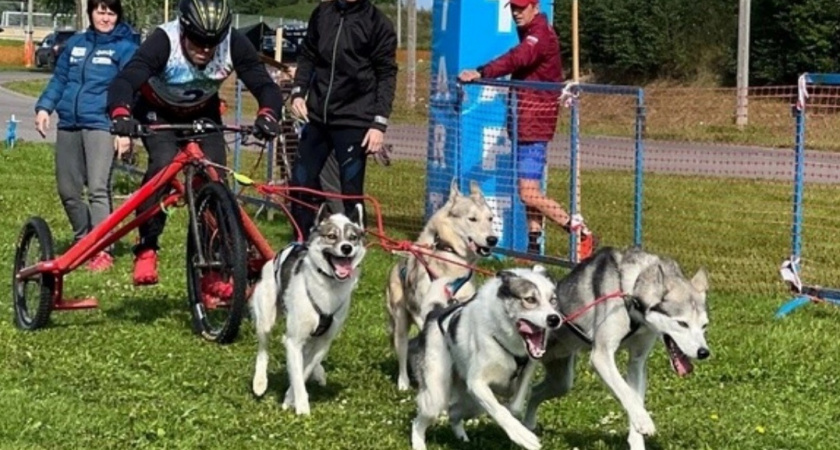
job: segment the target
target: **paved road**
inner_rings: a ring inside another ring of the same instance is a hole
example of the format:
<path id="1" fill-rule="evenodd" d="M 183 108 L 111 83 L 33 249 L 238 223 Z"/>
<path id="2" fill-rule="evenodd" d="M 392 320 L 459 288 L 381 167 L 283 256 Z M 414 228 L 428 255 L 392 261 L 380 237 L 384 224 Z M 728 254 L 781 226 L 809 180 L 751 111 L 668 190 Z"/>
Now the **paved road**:
<path id="1" fill-rule="evenodd" d="M 775 149 L 758 147 L 677 142 L 645 141 L 645 170 L 661 173 L 761 179 L 793 180 L 793 152 L 789 149 Z M 632 140 L 617 138 L 584 138 L 581 142 L 582 165 L 584 169 L 598 168 L 627 170 L 632 169 L 634 162 L 634 146 Z M 0 121 L 5 122 L 13 113 L 21 122 L 18 127 L 19 137 L 28 141 L 44 141 L 34 129 L 34 99 L 0 88 Z M 428 131 L 425 127 L 408 125 L 392 125 L 387 135 L 387 141 L 394 144 L 394 157 L 402 159 L 425 160 Z M 806 182 L 829 183 L 840 182 L 840 153 L 808 151 L 806 157 Z M 552 142 L 549 164 L 556 167 L 568 166 L 569 156 L 569 144 L 567 136 L 560 136 Z M 49 74 L 22 72 L 0 72 L 0 84 L 13 80 L 43 78 Z M 47 138 L 50 143 L 55 141 L 55 132 L 53 128 Z"/>
<path id="2" fill-rule="evenodd" d="M 655 141 L 644 141 L 645 151 L 645 171 L 685 175 L 699 175 L 711 177 L 730 177 L 775 180 L 793 180 L 794 154 L 792 149 L 779 149 L 737 145 Z M 602 137 L 591 137 L 581 139 L 581 164 L 583 169 L 608 169 L 631 170 L 634 166 L 634 142 L 629 139 Z M 394 125 L 389 128 L 387 140 L 394 143 L 394 157 L 421 160 L 426 158 L 426 141 L 428 133 L 424 127 L 405 125 Z M 840 154 L 836 153 L 810 150 L 806 152 L 805 182 L 826 183 L 840 183 Z M 558 136 L 550 145 L 549 164 L 554 167 L 569 167 L 569 145 L 568 136 Z"/>
<path id="3" fill-rule="evenodd" d="M 13 113 L 19 122 L 17 129 L 18 138 L 27 141 L 41 142 L 46 141 L 55 142 L 55 123 L 57 123 L 57 117 L 53 115 L 51 123 L 51 129 L 47 136 L 46 140 L 40 136 L 34 128 L 34 107 L 35 99 L 0 87 L 0 125 L 3 131 L 2 135 L 5 140 L 6 122 Z M 50 73 L 28 72 L 0 71 L 0 85 L 10 81 L 37 79 L 50 77 Z"/>

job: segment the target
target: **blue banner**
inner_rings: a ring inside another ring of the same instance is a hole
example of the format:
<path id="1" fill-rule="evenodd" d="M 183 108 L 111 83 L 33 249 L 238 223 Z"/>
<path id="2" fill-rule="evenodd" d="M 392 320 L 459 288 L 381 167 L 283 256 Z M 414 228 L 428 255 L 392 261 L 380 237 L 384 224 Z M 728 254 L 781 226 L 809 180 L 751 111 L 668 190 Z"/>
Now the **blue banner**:
<path id="1" fill-rule="evenodd" d="M 459 71 L 473 69 L 499 56 L 518 44 L 519 40 L 507 0 L 435 0 L 433 14 L 432 57 L 432 78 L 428 141 L 426 218 L 439 207 L 447 197 L 451 180 L 457 178 L 461 191 L 468 191 L 471 179 L 478 182 L 497 218 L 496 228 L 500 238 L 500 247 L 524 252 L 527 246 L 527 223 L 524 207 L 518 198 L 514 152 L 506 123 L 508 90 L 501 87 L 470 85 L 459 91 L 456 81 Z M 554 15 L 551 1 L 541 0 L 540 9 L 550 18 Z"/>

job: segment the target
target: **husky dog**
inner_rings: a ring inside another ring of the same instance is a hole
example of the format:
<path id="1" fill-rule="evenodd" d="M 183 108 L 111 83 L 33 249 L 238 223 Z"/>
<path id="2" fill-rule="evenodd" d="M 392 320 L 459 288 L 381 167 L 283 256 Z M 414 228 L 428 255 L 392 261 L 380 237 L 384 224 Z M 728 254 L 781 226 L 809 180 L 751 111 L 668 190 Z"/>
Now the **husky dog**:
<path id="1" fill-rule="evenodd" d="M 630 416 L 628 442 L 632 450 L 645 449 L 644 436 L 654 435 L 655 426 L 644 404 L 646 387 L 646 362 L 653 347 L 659 338 L 664 342 L 673 370 L 681 377 L 693 371 L 692 359 L 707 359 L 711 354 L 704 335 L 709 321 L 706 308 L 707 274 L 702 268 L 689 281 L 675 261 L 633 248 L 622 252 L 607 246 L 579 265 L 557 284 L 558 310 L 562 315 L 572 314 L 599 298 L 611 297 L 599 303 L 552 334 L 546 354 L 542 361 L 546 372 L 544 380 L 533 389 L 524 422 L 531 429 L 535 429 L 537 408 L 543 401 L 566 394 L 573 385 L 575 356 L 582 349 L 591 348 L 590 363 Z M 614 356 L 621 346 L 627 348 L 629 355 L 626 381 L 619 372 Z"/>
<path id="2" fill-rule="evenodd" d="M 328 215 L 326 205 L 322 205 L 317 215 L 315 228 L 306 244 L 292 244 L 279 252 L 275 258 L 265 264 L 250 301 L 258 340 L 258 350 L 252 387 L 254 394 L 261 397 L 267 389 L 268 341 L 279 310 L 287 315 L 284 339 L 290 386 L 286 392 L 283 404 L 284 409 L 294 406 L 296 414 L 309 414 L 310 408 L 305 382 L 309 378 L 324 386 L 327 382 L 321 363 L 335 337 L 342 329 L 350 307 L 351 295 L 359 277 L 358 268 L 366 252 L 363 239 L 362 206 L 357 204 L 357 222 L 352 221 L 342 214 Z"/>
<path id="3" fill-rule="evenodd" d="M 521 268 L 503 270 L 481 287 L 473 299 L 444 308 L 438 307 L 431 311 L 420 334 L 412 340 L 412 347 L 417 353 L 412 355 L 412 368 L 419 385 L 417 399 L 418 413 L 412 424 L 411 441 L 414 450 L 426 449 L 425 431 L 447 407 L 450 423 L 456 436 L 463 441 L 469 441 L 463 426 L 464 420 L 486 412 L 503 428 L 512 441 L 527 449 L 541 448 L 537 436 L 516 419 L 510 410 L 497 401 L 496 395 L 524 400 L 529 384 L 521 382 L 523 373 L 532 362 L 544 356 L 550 330 L 560 326 L 561 318 L 555 309 L 556 297 L 554 283 L 541 265 L 530 269 Z M 443 295 L 445 278 L 435 282 L 430 289 L 429 296 Z"/>
<path id="4" fill-rule="evenodd" d="M 389 329 L 399 364 L 398 390 L 409 390 L 409 376 L 407 364 L 408 336 L 412 323 L 421 329 L 427 313 L 432 309 L 433 304 L 424 301 L 430 284 L 439 277 L 451 278 L 448 288 L 450 292 L 449 302 L 457 302 L 470 298 L 476 290 L 471 281 L 472 273 L 471 267 L 481 257 L 489 256 L 498 239 L 493 230 L 494 215 L 477 183 L 471 181 L 469 196 L 461 194 L 454 179 L 446 203 L 434 213 L 425 226 L 415 244 L 427 248 L 431 255 L 421 259 L 412 255 L 392 267 L 386 290 L 387 307 L 389 315 Z"/>

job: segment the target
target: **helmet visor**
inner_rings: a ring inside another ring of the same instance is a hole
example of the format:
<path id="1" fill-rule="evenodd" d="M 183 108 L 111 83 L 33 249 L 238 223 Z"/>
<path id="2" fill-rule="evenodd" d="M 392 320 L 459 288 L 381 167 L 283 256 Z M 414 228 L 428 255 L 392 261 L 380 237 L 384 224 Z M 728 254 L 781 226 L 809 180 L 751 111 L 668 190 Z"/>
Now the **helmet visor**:
<path id="1" fill-rule="evenodd" d="M 192 42 L 195 46 L 203 48 L 210 48 L 218 46 L 226 37 L 229 31 L 229 27 L 219 33 L 213 34 L 202 32 L 195 32 L 188 28 L 182 28 L 184 36 Z"/>

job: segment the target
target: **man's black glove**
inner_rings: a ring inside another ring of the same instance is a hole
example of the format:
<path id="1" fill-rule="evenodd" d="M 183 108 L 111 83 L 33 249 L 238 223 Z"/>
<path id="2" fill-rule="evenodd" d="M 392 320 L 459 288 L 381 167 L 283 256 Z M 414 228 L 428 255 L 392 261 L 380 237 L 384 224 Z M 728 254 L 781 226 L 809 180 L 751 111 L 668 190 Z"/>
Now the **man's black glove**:
<path id="1" fill-rule="evenodd" d="M 261 109 L 258 114 L 254 124 L 255 129 L 254 134 L 258 139 L 267 140 L 276 137 L 281 131 L 280 125 L 271 112 L 266 109 Z"/>
<path id="2" fill-rule="evenodd" d="M 111 134 L 119 136 L 130 137 L 137 137 L 141 123 L 129 115 L 121 115 L 112 118 L 111 125 Z"/>

